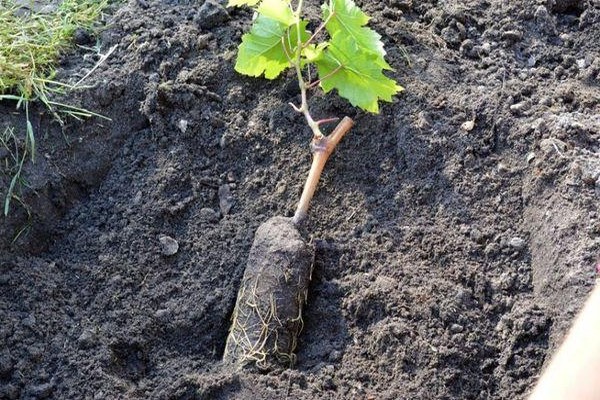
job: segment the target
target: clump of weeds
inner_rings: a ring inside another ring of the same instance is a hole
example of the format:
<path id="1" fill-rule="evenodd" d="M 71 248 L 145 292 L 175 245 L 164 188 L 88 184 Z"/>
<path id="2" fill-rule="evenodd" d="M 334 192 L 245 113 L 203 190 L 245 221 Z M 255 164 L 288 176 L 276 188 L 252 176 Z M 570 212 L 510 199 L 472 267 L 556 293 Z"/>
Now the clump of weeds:
<path id="1" fill-rule="evenodd" d="M 28 161 L 35 162 L 36 148 L 36 137 L 30 117 L 30 103 L 39 102 L 63 126 L 65 116 L 80 119 L 93 116 L 103 117 L 93 112 L 54 100 L 74 87 L 55 80 L 57 63 L 62 53 L 72 47 L 72 38 L 77 29 L 92 29 L 109 3 L 109 0 L 65 0 L 53 9 L 41 8 L 32 1 L 29 7 L 24 7 L 22 1 L 18 4 L 13 0 L 0 0 L 0 102 L 13 102 L 17 110 L 25 113 L 25 127 L 6 126 L 2 132 L 0 143 L 4 153 L 2 160 L 2 174 L 8 174 L 8 186 L 0 190 L 4 191 L 4 203 L 3 212 L 5 216 L 9 213 L 12 200 L 23 201 L 17 194 L 19 186 L 23 184 L 23 165 Z M 19 143 L 24 144 L 21 149 Z"/>

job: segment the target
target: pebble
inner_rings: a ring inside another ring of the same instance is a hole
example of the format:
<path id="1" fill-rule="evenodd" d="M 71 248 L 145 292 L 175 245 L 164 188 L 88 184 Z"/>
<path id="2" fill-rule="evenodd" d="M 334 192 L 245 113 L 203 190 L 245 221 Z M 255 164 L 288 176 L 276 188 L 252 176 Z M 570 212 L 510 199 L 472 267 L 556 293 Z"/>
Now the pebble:
<path id="1" fill-rule="evenodd" d="M 162 235 L 159 237 L 159 241 L 161 246 L 161 251 L 163 255 L 170 256 L 174 255 L 178 252 L 179 248 L 179 245 L 177 241 L 171 237 L 166 235 Z"/>
<path id="2" fill-rule="evenodd" d="M 453 333 L 461 333 L 464 329 L 465 328 L 461 325 L 455 323 L 450 326 L 450 331 Z"/>
<path id="3" fill-rule="evenodd" d="M 223 6 L 217 2 L 213 0 L 206 0 L 203 5 L 199 8 L 198 12 L 195 17 L 195 20 L 201 28 L 209 29 L 217 26 L 228 20 L 229 15 Z"/>
<path id="4" fill-rule="evenodd" d="M 483 43 L 480 48 L 481 52 L 486 55 L 490 53 L 491 51 L 491 44 L 488 42 L 484 43 Z"/>
<path id="5" fill-rule="evenodd" d="M 182 133 L 186 133 L 187 129 L 189 125 L 189 121 L 185 119 L 180 119 L 178 123 L 178 127 Z"/>
<path id="6" fill-rule="evenodd" d="M 469 132 L 473 130 L 475 125 L 475 121 L 473 120 L 469 121 L 464 122 L 461 126 L 461 129 L 467 132 Z"/>
<path id="7" fill-rule="evenodd" d="M 285 183 L 281 182 L 277 184 L 276 189 L 276 194 L 281 195 L 285 193 L 287 189 L 287 185 Z"/>
<path id="8" fill-rule="evenodd" d="M 526 243 L 526 241 L 522 238 L 518 237 L 514 237 L 510 239 L 508 244 L 512 247 L 519 250 L 524 248 Z"/>
<path id="9" fill-rule="evenodd" d="M 219 204 L 220 210 L 223 215 L 228 215 L 233 205 L 233 197 L 230 189 L 230 185 L 226 184 L 220 186 L 218 190 Z"/>
<path id="10" fill-rule="evenodd" d="M 96 342 L 96 337 L 95 333 L 91 330 L 89 329 L 85 329 L 80 335 L 77 339 L 78 346 L 82 349 L 86 349 L 90 348 L 94 346 Z"/>
<path id="11" fill-rule="evenodd" d="M 523 36 L 523 35 L 520 31 L 514 30 L 511 30 L 503 32 L 502 37 L 503 40 L 511 42 L 517 42 L 521 40 Z"/>
<path id="12" fill-rule="evenodd" d="M 529 104 L 526 102 L 521 102 L 519 103 L 513 104 L 510 106 L 510 110 L 513 114 L 517 115 L 521 115 L 526 111 L 529 109 Z"/>
<path id="13" fill-rule="evenodd" d="M 504 173 L 511 172 L 511 170 L 509 166 L 505 163 L 503 162 L 499 162 L 497 165 L 497 169 L 499 173 Z"/>

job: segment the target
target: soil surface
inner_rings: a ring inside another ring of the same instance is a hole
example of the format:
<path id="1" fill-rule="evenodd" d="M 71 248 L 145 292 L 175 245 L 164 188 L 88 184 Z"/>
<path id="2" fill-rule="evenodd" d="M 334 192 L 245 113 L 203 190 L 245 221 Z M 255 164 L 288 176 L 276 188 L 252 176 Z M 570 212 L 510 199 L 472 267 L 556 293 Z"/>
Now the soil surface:
<path id="1" fill-rule="evenodd" d="M 523 399 L 594 283 L 600 247 L 600 3 L 588 0 L 357 1 L 373 18 L 370 25 L 383 35 L 394 77 L 407 89 L 378 115 L 361 113 L 334 95 L 312 94 L 311 103 L 317 118 L 351 116 L 357 123 L 329 161 L 302 235 L 315 249 L 314 269 L 294 368 L 266 372 L 236 371 L 221 362 L 236 297 L 256 228 L 271 216 L 292 216 L 310 163 L 310 131 L 286 103 L 299 100 L 293 73 L 275 81 L 242 77 L 233 70 L 237 44 L 251 22 L 251 11 L 226 9 L 212 0 L 131 0 L 111 10 L 106 29 L 96 37 L 78 37 L 88 48 L 99 42 L 101 52 L 77 51 L 64 57 L 58 79 L 75 83 L 114 47 L 114 51 L 66 101 L 113 118 L 111 123 L 97 119 L 60 126 L 40 107 L 31 114 L 38 139 L 38 158 L 23 172 L 27 182 L 9 216 L 0 223 L 0 399 Z M 14 104 L 1 103 L 0 128 L 25 125 Z M 312 15 L 318 14 L 318 1 L 309 1 Z M 5 173 L 0 180 L 4 192 L 9 178 Z"/>

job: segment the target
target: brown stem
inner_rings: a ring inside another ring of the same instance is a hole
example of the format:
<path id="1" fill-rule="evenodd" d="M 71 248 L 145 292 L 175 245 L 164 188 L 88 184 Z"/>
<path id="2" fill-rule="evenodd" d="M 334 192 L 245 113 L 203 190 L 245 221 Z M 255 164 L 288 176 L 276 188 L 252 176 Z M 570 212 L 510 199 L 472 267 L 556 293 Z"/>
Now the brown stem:
<path id="1" fill-rule="evenodd" d="M 337 145 L 346 133 L 350 130 L 353 125 L 353 120 L 348 117 L 344 117 L 329 136 L 325 136 L 313 139 L 312 147 L 313 151 L 313 161 L 296 211 L 293 218 L 293 223 L 298 224 L 306 218 L 310 202 L 313 197 L 322 172 L 329 157 Z"/>

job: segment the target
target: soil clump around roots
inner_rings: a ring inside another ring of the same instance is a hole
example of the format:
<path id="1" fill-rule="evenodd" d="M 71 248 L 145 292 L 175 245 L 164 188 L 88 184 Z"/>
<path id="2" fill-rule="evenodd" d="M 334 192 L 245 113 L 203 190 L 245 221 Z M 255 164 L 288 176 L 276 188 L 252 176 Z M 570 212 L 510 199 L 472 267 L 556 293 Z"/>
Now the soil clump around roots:
<path id="1" fill-rule="evenodd" d="M 257 227 L 273 216 L 291 217 L 310 164 L 310 131 L 286 103 L 299 101 L 294 74 L 275 81 L 244 78 L 233 71 L 237 45 L 253 19 L 250 10 L 228 9 L 215 0 L 131 0 L 114 7 L 110 24 L 97 38 L 103 52 L 117 46 L 80 89 L 62 100 L 110 117 L 112 122 L 90 120 L 58 126 L 42 108 L 30 109 L 39 156 L 25 167 L 21 201 L 0 226 L 0 398 L 261 399 L 297 398 L 464 399 L 524 398 L 594 283 L 600 247 L 600 47 L 600 7 L 596 1 L 523 0 L 415 1 L 358 1 L 383 39 L 394 76 L 406 90 L 378 116 L 359 112 L 335 95 L 312 94 L 311 107 L 318 118 L 349 115 L 356 123 L 328 163 L 302 235 L 314 248 L 314 261 L 294 368 L 264 372 L 231 369 L 222 360 L 232 314 Z M 101 55 L 76 51 L 63 58 L 57 79 L 74 83 L 92 69 Z M 24 127 L 24 117 L 5 101 L 0 106 L 0 125 Z M 310 13 L 319 14 L 319 3 L 310 1 Z M 1 174 L 0 187 L 6 188 L 9 177 Z"/>

